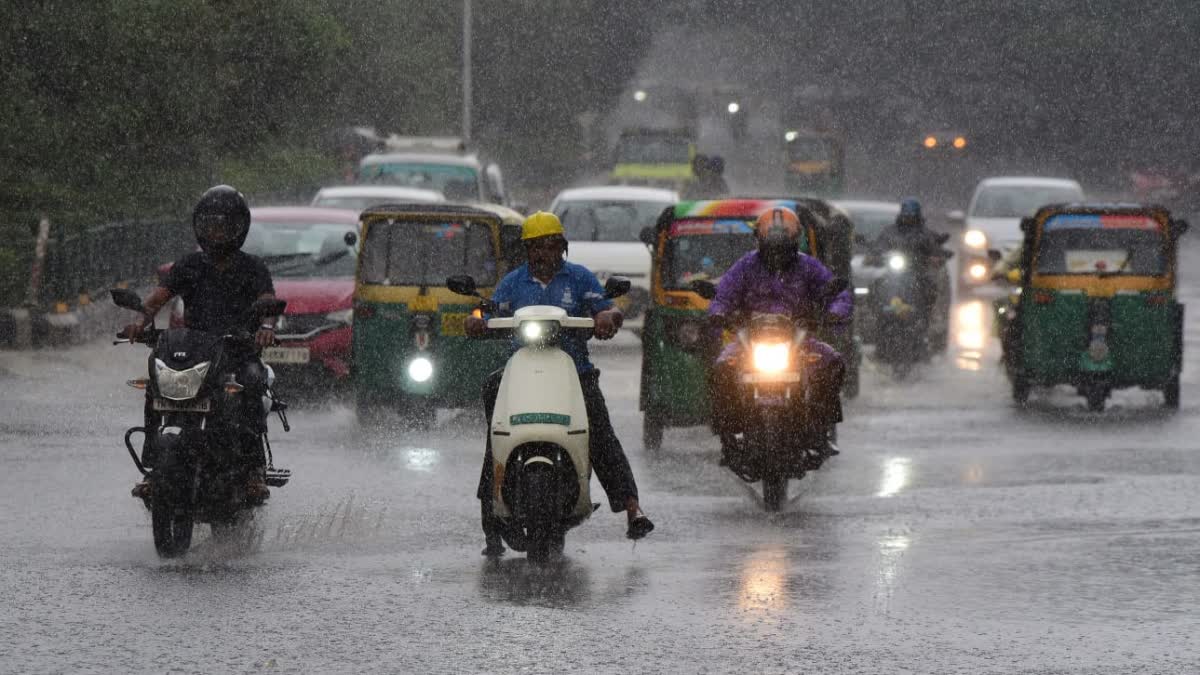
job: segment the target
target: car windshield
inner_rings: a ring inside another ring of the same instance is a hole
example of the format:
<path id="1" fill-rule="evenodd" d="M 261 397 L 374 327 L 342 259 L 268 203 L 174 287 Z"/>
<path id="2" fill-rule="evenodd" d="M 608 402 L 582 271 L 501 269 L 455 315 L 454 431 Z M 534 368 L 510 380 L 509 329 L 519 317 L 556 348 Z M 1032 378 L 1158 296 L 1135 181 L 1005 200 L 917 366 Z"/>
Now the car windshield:
<path id="1" fill-rule="evenodd" d="M 691 282 L 698 280 L 707 280 L 716 283 L 728 268 L 745 254 L 755 248 L 755 238 L 749 221 L 734 219 L 717 220 L 680 220 L 672 224 L 671 236 L 667 240 L 662 263 L 662 284 L 665 289 L 688 289 Z"/>
<path id="2" fill-rule="evenodd" d="M 480 194 L 478 172 L 471 167 L 454 165 L 409 163 L 381 163 L 366 165 L 360 168 L 359 182 L 368 183 L 406 186 L 432 190 L 440 192 L 450 201 L 484 201 L 484 196 Z"/>
<path id="3" fill-rule="evenodd" d="M 977 197 L 969 216 L 983 218 L 1021 218 L 1034 215 L 1044 205 L 1076 202 L 1084 199 L 1081 191 L 1072 187 L 1000 186 L 984 189 Z"/>
<path id="4" fill-rule="evenodd" d="M 846 210 L 849 215 L 854 227 L 854 233 L 863 235 L 868 239 L 874 239 L 881 233 L 883 229 L 894 222 L 899 209 L 859 209 L 847 208 Z"/>
<path id="5" fill-rule="evenodd" d="M 672 202 L 595 200 L 561 202 L 555 209 L 563 223 L 569 241 L 637 242 L 642 228 L 654 226 L 662 212 Z"/>
<path id="6" fill-rule="evenodd" d="M 1155 276 L 1163 274 L 1166 268 L 1165 240 L 1159 229 L 1111 228 L 1063 228 L 1044 230 L 1038 245 L 1036 268 L 1040 274 L 1122 274 L 1142 276 Z"/>
<path id="7" fill-rule="evenodd" d="M 814 137 L 805 137 L 801 136 L 787 144 L 788 156 L 791 161 L 830 161 L 834 160 L 832 143 L 829 139 Z"/>
<path id="8" fill-rule="evenodd" d="M 497 263 L 492 228 L 486 223 L 467 221 L 442 222 L 380 221 L 370 226 L 363 249 L 360 279 L 364 284 L 443 286 L 447 277 L 457 274 L 469 274 L 482 286 L 493 285 L 497 279 Z"/>
<path id="9" fill-rule="evenodd" d="M 316 207 L 333 208 L 361 211 L 376 205 L 402 203 L 423 202 L 428 200 L 409 197 L 365 196 L 346 196 L 344 197 L 321 197 L 315 200 L 312 205 Z"/>
<path id="10" fill-rule="evenodd" d="M 616 159 L 617 164 L 687 164 L 691 163 L 690 140 L 684 137 L 644 136 L 629 136 L 621 139 L 617 146 Z"/>
<path id="11" fill-rule="evenodd" d="M 251 224 L 243 250 L 248 253 L 262 257 L 273 277 L 306 277 L 319 278 L 353 277 L 356 265 L 356 247 L 345 244 L 345 234 L 355 232 L 355 226 L 344 224 L 261 222 L 256 221 Z"/>

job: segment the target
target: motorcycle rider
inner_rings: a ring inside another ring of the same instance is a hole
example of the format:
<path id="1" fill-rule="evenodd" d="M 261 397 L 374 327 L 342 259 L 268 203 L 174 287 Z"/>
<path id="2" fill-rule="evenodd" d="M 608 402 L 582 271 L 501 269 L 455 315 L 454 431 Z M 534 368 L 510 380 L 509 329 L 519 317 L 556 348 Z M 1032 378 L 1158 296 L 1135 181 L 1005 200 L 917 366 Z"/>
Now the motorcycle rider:
<path id="1" fill-rule="evenodd" d="M 528 262 L 507 274 L 497 286 L 492 298 L 498 315 L 509 316 L 518 309 L 532 305 L 553 305 L 561 307 L 571 316 L 591 317 L 595 320 L 594 335 L 600 340 L 612 339 L 622 324 L 623 315 L 606 296 L 595 275 L 583 266 L 568 262 L 564 259 L 568 246 L 563 227 L 557 216 L 547 212 L 536 212 L 523 221 L 522 236 Z M 600 372 L 589 360 L 586 338 L 566 332 L 561 338 L 561 347 L 575 362 L 589 418 L 589 456 L 614 513 L 625 510 L 628 522 L 627 537 L 639 540 L 651 532 L 655 526 L 640 510 L 636 484 L 626 456 L 612 427 L 603 395 L 598 384 Z M 504 553 L 504 549 L 498 527 L 492 515 L 493 467 L 490 438 L 488 433 L 488 440 L 477 495 L 481 502 L 482 525 L 487 545 L 482 554 L 493 558 Z M 503 373 L 500 369 L 488 377 L 482 389 L 489 428 Z M 469 336 L 478 337 L 486 333 L 486 319 L 468 315 L 464 329 Z"/>
<path id="2" fill-rule="evenodd" d="M 724 159 L 718 156 L 710 156 L 698 154 L 693 158 L 692 165 L 693 180 L 686 185 L 681 196 L 685 199 L 715 199 L 725 197 L 729 192 L 729 187 L 723 176 L 725 167 Z"/>
<path id="3" fill-rule="evenodd" d="M 900 209 L 893 224 L 884 228 L 872 246 L 876 251 L 899 250 L 909 258 L 910 264 L 919 281 L 919 314 L 926 322 L 931 316 L 937 293 L 937 271 L 947 254 L 937 233 L 928 229 L 919 200 L 908 198 L 902 201 Z"/>
<path id="4" fill-rule="evenodd" d="M 757 249 L 743 256 L 722 276 L 708 311 L 710 325 L 719 330 L 729 327 L 734 315 L 758 313 L 784 314 L 796 318 L 833 318 L 837 324 L 848 322 L 854 305 L 849 290 L 843 290 L 831 298 L 824 297 L 835 275 L 819 261 L 798 251 L 801 229 L 799 217 L 790 208 L 776 207 L 761 214 L 755 225 Z M 803 349 L 816 357 L 808 384 L 807 407 L 811 447 L 828 456 L 839 454 L 830 440 L 830 430 L 843 419 L 840 396 L 845 366 L 841 355 L 829 345 L 810 337 Z M 738 384 L 739 364 L 745 352 L 740 343 L 734 341 L 724 348 L 717 359 L 710 382 L 714 429 L 722 441 L 723 464 L 736 449 L 734 434 L 744 431 L 744 413 Z"/>
<path id="5" fill-rule="evenodd" d="M 155 316 L 174 296 L 182 296 L 185 308 L 184 320 L 188 328 L 218 334 L 244 330 L 254 335 L 254 344 L 259 350 L 273 344 L 276 316 L 258 322 L 251 314 L 251 307 L 257 300 L 274 298 L 274 288 L 270 273 L 260 258 L 240 251 L 249 231 L 250 211 L 244 196 L 229 185 L 217 185 L 204 192 L 193 211 L 192 226 L 201 251 L 189 253 L 175 262 L 167 276 L 143 303 L 145 311 L 142 321 L 128 325 L 121 335 L 136 341 L 147 327 L 153 325 Z M 262 501 L 270 496 L 264 480 L 265 452 L 260 439 L 266 423 L 261 402 L 267 386 L 266 370 L 254 349 L 235 347 L 236 342 L 226 346 L 225 357 L 233 367 L 237 382 L 245 387 L 243 396 L 245 428 L 241 451 L 247 475 L 246 497 Z M 147 441 L 143 463 L 152 468 L 154 461 L 153 449 Z M 150 487 L 144 480 L 134 488 L 134 496 L 143 496 Z M 151 427 L 154 413 L 147 395 L 146 426 Z"/>

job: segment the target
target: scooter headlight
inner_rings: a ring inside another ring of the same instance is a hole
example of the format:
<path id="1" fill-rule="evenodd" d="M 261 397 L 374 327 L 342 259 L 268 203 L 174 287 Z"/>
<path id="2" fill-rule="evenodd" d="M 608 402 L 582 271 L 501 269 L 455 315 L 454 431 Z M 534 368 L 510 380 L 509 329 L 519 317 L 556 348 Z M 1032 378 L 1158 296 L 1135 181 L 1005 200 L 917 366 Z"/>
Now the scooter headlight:
<path id="1" fill-rule="evenodd" d="M 981 230 L 973 229 L 965 232 L 963 236 L 963 243 L 968 247 L 974 249 L 985 249 L 987 246 L 987 237 Z"/>
<path id="2" fill-rule="evenodd" d="M 888 256 L 888 266 L 892 271 L 901 272 L 906 269 L 908 262 L 904 254 L 894 253 Z"/>
<path id="3" fill-rule="evenodd" d="M 787 343 L 754 343 L 752 354 L 754 370 L 764 373 L 778 373 L 784 371 L 789 366 L 791 345 Z"/>
<path id="4" fill-rule="evenodd" d="M 411 379 L 416 382 L 421 383 L 428 381 L 432 376 L 434 368 L 432 363 L 428 358 L 422 357 L 417 357 L 410 362 L 408 368 L 408 374 Z"/>
<path id="5" fill-rule="evenodd" d="M 159 359 L 155 359 L 155 378 L 157 383 L 159 396 L 173 400 L 186 400 L 195 398 L 198 394 L 212 362 L 203 362 L 189 369 L 178 371 L 172 369 Z"/>
<path id="6" fill-rule="evenodd" d="M 522 342 L 526 344 L 541 344 L 550 340 L 556 336 L 558 332 L 559 326 L 558 322 L 548 321 L 526 321 L 521 323 L 518 332 Z"/>

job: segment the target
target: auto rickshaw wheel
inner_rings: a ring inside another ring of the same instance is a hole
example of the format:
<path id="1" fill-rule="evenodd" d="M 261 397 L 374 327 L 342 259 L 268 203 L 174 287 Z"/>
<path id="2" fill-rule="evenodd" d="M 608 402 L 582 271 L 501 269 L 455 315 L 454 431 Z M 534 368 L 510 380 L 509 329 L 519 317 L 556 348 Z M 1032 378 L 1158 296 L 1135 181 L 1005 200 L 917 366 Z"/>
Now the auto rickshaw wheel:
<path id="1" fill-rule="evenodd" d="M 1180 405 L 1180 377 L 1176 375 L 1163 387 L 1164 407 L 1173 410 L 1178 410 Z"/>
<path id="2" fill-rule="evenodd" d="M 655 451 L 661 449 L 662 441 L 664 433 L 664 424 L 660 417 L 648 411 L 643 414 L 643 446 L 646 450 Z"/>

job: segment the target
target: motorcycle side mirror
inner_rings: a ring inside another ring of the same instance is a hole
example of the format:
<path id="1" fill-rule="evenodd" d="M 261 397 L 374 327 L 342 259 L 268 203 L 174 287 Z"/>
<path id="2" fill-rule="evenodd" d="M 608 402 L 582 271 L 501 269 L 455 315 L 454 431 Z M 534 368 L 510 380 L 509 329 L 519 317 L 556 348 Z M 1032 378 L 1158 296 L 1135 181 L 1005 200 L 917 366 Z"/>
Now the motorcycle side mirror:
<path id="1" fill-rule="evenodd" d="M 938 244 L 945 244 L 950 238 L 950 234 L 943 232 L 935 235 Z"/>
<path id="2" fill-rule="evenodd" d="M 346 246 L 351 247 L 355 246 L 358 241 L 358 237 L 356 233 L 352 231 L 349 231 L 344 234 L 343 240 Z"/>
<path id="3" fill-rule="evenodd" d="M 128 289 L 115 288 L 110 290 L 111 297 L 115 305 L 122 308 L 140 312 L 144 311 L 142 302 L 138 294 Z"/>
<path id="4" fill-rule="evenodd" d="M 250 310 L 260 319 L 277 316 L 283 313 L 287 305 L 287 301 L 279 298 L 263 298 L 254 302 Z"/>
<path id="5" fill-rule="evenodd" d="M 1189 224 L 1187 220 L 1183 219 L 1172 219 L 1169 225 L 1172 236 L 1179 237 L 1185 234 L 1189 228 Z"/>
<path id="6" fill-rule="evenodd" d="M 655 240 L 655 229 L 652 227 L 645 227 L 640 231 L 639 236 L 640 241 L 647 246 L 653 247 Z"/>
<path id="7" fill-rule="evenodd" d="M 631 281 L 626 278 L 618 276 L 612 276 L 607 279 L 605 283 L 605 296 L 610 299 L 620 297 L 625 295 L 631 290 Z"/>
<path id="8" fill-rule="evenodd" d="M 991 261 L 996 262 L 1002 260 L 1003 256 L 1001 252 L 995 249 L 988 249 L 987 256 Z"/>
<path id="9" fill-rule="evenodd" d="M 707 300 L 711 300 L 716 297 L 717 291 L 715 284 L 707 280 L 696 280 L 691 282 L 690 286 L 691 290 Z"/>
<path id="10" fill-rule="evenodd" d="M 1020 222 L 1020 228 L 1023 233 L 1029 234 L 1035 231 L 1036 225 L 1036 219 L 1032 217 L 1024 217 Z"/>
<path id="11" fill-rule="evenodd" d="M 464 275 L 455 275 L 451 276 L 446 279 L 446 285 L 448 289 L 457 294 L 467 296 L 479 297 L 476 283 L 472 276 L 463 274 Z"/>

